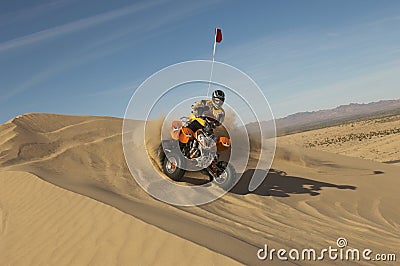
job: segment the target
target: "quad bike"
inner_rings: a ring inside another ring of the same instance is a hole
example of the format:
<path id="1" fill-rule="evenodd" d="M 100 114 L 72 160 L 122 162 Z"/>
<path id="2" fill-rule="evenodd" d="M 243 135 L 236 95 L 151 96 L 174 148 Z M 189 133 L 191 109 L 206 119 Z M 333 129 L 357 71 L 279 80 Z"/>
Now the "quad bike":
<path id="1" fill-rule="evenodd" d="M 236 172 L 233 166 L 229 163 L 225 161 L 219 161 L 220 152 L 229 149 L 232 141 L 226 137 L 216 137 L 213 131 L 216 126 L 216 119 L 206 116 L 196 117 L 192 114 L 189 118 L 183 117 L 178 121 L 173 121 L 170 131 L 171 139 L 167 140 L 163 140 L 159 150 L 162 163 L 162 170 L 171 179 L 177 181 L 181 180 L 186 171 L 200 171 L 210 177 L 210 181 L 215 183 L 224 190 L 229 190 L 236 181 Z M 191 122 L 197 125 L 196 130 L 192 130 Z"/>

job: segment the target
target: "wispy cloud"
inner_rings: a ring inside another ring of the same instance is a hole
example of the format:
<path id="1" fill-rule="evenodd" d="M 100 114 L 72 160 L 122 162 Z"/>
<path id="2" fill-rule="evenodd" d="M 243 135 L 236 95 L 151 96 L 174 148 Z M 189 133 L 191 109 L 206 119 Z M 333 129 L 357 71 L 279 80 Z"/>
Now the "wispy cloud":
<path id="1" fill-rule="evenodd" d="M 258 83 L 279 116 L 286 115 L 295 112 L 331 107 L 351 101 L 370 101 L 393 97 L 400 97 L 399 92 L 395 90 L 395 85 L 400 82 L 398 74 L 400 63 L 399 44 L 400 28 L 395 26 L 400 23 L 399 17 L 383 18 L 379 23 L 390 22 L 390 27 L 372 27 L 366 23 L 361 23 L 329 29 L 329 32 L 324 28 L 301 32 L 277 34 L 241 43 L 236 46 L 221 48 L 217 57 L 240 68 L 248 74 Z"/>
<path id="2" fill-rule="evenodd" d="M 98 40 L 91 43 L 81 48 L 81 51 L 75 56 L 52 65 L 40 71 L 24 82 L 13 88 L 7 93 L 0 95 L 0 103 L 5 101 L 17 95 L 66 70 L 112 54 L 118 51 L 128 47 L 132 48 L 134 44 L 127 42 L 119 42 L 115 44 L 114 40 L 127 34 L 131 34 L 137 36 L 141 35 L 135 42 L 143 42 L 156 35 L 170 31 L 173 28 L 165 26 L 194 15 L 205 10 L 215 3 L 211 3 L 199 2 L 198 4 L 186 5 L 177 9 L 171 10 L 164 15 L 152 19 L 152 23 L 149 24 L 144 21 L 141 22 L 110 35 L 103 36 Z M 117 10 L 83 20 L 84 22 L 79 21 L 67 24 L 61 27 L 66 27 L 64 33 L 76 30 L 82 29 L 82 25 L 87 28 L 94 23 L 99 23 L 127 14 L 128 10 Z M 123 93 L 136 87 L 140 84 L 137 80 L 133 82 L 125 82 L 125 84 L 116 84 L 115 87 L 104 89 L 94 93 L 93 96 L 104 96 L 116 93 Z M 137 6 L 130 6 L 131 13 L 139 11 Z M 113 44 L 105 49 L 96 49 L 109 43 Z M 52 34 L 58 34 L 52 27 Z M 151 6 L 141 6 L 142 10 Z M 41 38 L 47 38 L 43 36 Z"/>
<path id="3" fill-rule="evenodd" d="M 86 53 L 79 56 L 64 60 L 60 63 L 52 65 L 50 67 L 43 69 L 39 71 L 28 79 L 16 86 L 11 88 L 7 92 L 0 95 L 0 103 L 4 102 L 9 99 L 19 94 L 24 92 L 46 80 L 72 67 L 85 63 L 89 62 L 103 56 L 114 53 L 120 47 L 113 47 L 115 48 L 105 50 L 101 52 L 95 53 Z"/>
<path id="4" fill-rule="evenodd" d="M 19 10 L 14 11 L 5 13 L 0 16 L 0 27 L 5 27 L 11 24 L 31 19 L 36 18 L 48 12 L 52 12 L 57 9 L 61 8 L 71 3 L 72 0 L 60 0 L 56 1 L 53 1 L 26 8 Z"/>
<path id="5" fill-rule="evenodd" d="M 92 93 L 88 93 L 87 96 L 91 97 L 95 97 L 97 96 L 101 97 L 106 96 L 113 96 L 122 94 L 124 95 L 128 93 L 130 97 L 132 93 L 137 89 L 140 84 L 141 80 L 136 80 L 138 81 L 133 81 L 126 84 L 118 85 L 114 87 L 98 91 Z"/>
<path id="6" fill-rule="evenodd" d="M 0 103 L 2 103 L 16 95 L 26 90 L 32 86 L 48 78 L 54 74 L 59 70 L 55 68 L 50 68 L 43 71 L 41 71 L 22 83 L 15 87 L 11 89 L 10 87 L 7 91 L 7 92 L 1 94 L 0 97 Z"/>
<path id="7" fill-rule="evenodd" d="M 398 21 L 400 21 L 400 16 L 390 16 L 392 17 L 381 18 L 383 19 L 376 20 L 372 22 L 367 23 L 366 25 L 371 26 L 381 25 L 386 23 L 390 23 Z"/>
<path id="8" fill-rule="evenodd" d="M 183 21 L 182 20 L 200 13 L 206 10 L 221 1 L 215 1 L 211 2 L 205 1 L 201 1 L 186 5 L 180 5 L 179 8 L 173 8 L 173 6 L 165 12 L 160 16 L 154 17 L 148 22 L 142 21 L 133 25 L 129 25 L 128 27 L 122 27 L 92 43 L 88 48 L 90 50 L 112 43 L 116 40 L 125 36 L 130 35 L 136 35 L 140 34 L 140 38 L 136 38 L 138 42 L 145 40 L 147 38 L 153 37 L 161 33 L 165 33 L 173 30 L 180 25 L 176 24 L 172 27 L 171 25 L 175 22 Z M 124 45 L 123 47 L 128 45 Z"/>
<path id="9" fill-rule="evenodd" d="M 115 19 L 128 15 L 146 10 L 165 3 L 165 0 L 160 0 L 158 1 L 150 1 L 143 3 L 138 3 L 136 4 L 100 14 L 72 22 L 59 26 L 54 27 L 24 36 L 0 43 L 0 52 L 19 47 L 24 46 L 37 42 L 45 40 L 69 33 L 87 28 Z"/>
<path id="10" fill-rule="evenodd" d="M 274 106 L 278 111 L 279 117 L 292 113 L 302 111 L 310 111 L 336 107 L 336 106 L 353 102 L 370 102 L 378 100 L 400 98 L 400 93 L 398 90 L 398 86 L 400 79 L 398 75 L 400 72 L 400 60 L 393 60 L 392 62 L 388 62 L 384 65 L 382 65 L 380 71 L 373 71 L 365 73 L 343 80 L 339 80 L 326 86 L 316 87 L 310 87 L 310 89 L 287 95 L 280 100 L 278 105 L 276 102 Z"/>

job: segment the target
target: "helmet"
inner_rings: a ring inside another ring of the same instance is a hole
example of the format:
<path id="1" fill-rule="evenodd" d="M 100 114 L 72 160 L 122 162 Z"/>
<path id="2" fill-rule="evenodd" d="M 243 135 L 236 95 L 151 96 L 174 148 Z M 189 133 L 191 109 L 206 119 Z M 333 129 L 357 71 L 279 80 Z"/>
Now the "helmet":
<path id="1" fill-rule="evenodd" d="M 221 90 L 215 90 L 212 95 L 212 102 L 214 107 L 218 109 L 219 107 L 220 109 L 223 104 L 225 99 L 225 95 L 223 91 Z"/>

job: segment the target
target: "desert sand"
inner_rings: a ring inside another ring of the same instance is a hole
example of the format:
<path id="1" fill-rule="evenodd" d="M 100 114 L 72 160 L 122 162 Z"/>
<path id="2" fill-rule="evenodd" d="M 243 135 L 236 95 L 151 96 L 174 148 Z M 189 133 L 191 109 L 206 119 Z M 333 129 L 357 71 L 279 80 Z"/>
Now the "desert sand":
<path id="1" fill-rule="evenodd" d="M 283 143 L 300 145 L 306 148 L 316 149 L 365 159 L 377 161 L 400 166 L 400 115 L 395 115 L 386 117 L 371 119 L 355 122 L 346 123 L 339 126 L 328 127 L 324 128 L 281 137 L 280 140 Z"/>
<path id="2" fill-rule="evenodd" d="M 282 264 L 276 257 L 273 261 L 262 261 L 257 258 L 257 250 L 267 244 L 271 248 L 299 249 L 306 248 L 322 249 L 331 246 L 336 247 L 336 240 L 340 237 L 346 237 L 349 247 L 361 249 L 368 248 L 377 253 L 396 253 L 399 261 L 400 233 L 400 194 L 398 190 L 400 183 L 400 167 L 393 165 L 293 145 L 287 138 L 280 139 L 272 169 L 247 169 L 234 189 L 216 201 L 196 207 L 180 207 L 172 206 L 154 199 L 141 189 L 130 175 L 124 159 L 121 143 L 121 130 L 122 120 L 117 118 L 73 116 L 42 114 L 27 114 L 16 118 L 0 126 L 0 265 L 170 265 L 232 265 L 236 264 L 257 265 Z M 246 190 L 251 171 L 269 171 L 268 177 L 259 188 L 252 192 Z M 322 262 L 287 261 L 291 264 L 319 264 Z M 325 264 L 344 264 L 341 260 L 335 261 L 326 259 Z M 375 265 L 374 261 L 357 261 L 361 265 Z M 384 265 L 396 265 L 394 261 Z"/>

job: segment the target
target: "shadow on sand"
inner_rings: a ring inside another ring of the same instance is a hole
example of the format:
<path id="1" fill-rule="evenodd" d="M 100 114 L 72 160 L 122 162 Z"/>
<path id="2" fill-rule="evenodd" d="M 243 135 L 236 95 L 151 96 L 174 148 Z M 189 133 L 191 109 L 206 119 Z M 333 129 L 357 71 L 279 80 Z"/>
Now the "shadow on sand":
<path id="1" fill-rule="evenodd" d="M 255 194 L 265 196 L 284 197 L 288 197 L 292 194 L 308 194 L 312 196 L 320 195 L 320 191 L 325 187 L 331 187 L 339 189 L 346 189 L 355 190 L 356 186 L 342 185 L 338 185 L 330 183 L 322 182 L 300 177 L 288 176 L 285 172 L 273 169 L 268 171 L 255 169 L 249 169 L 243 173 L 238 183 L 234 186 L 230 192 L 233 193 L 242 195 L 251 194 Z M 249 183 L 255 171 L 263 171 L 260 173 L 268 176 L 256 190 L 250 192 L 248 189 Z"/>
<path id="2" fill-rule="evenodd" d="M 202 185 L 209 184 L 210 182 L 208 177 L 203 179 L 195 178 L 188 176 L 184 175 L 181 180 L 177 182 L 184 182 L 193 185 Z"/>

